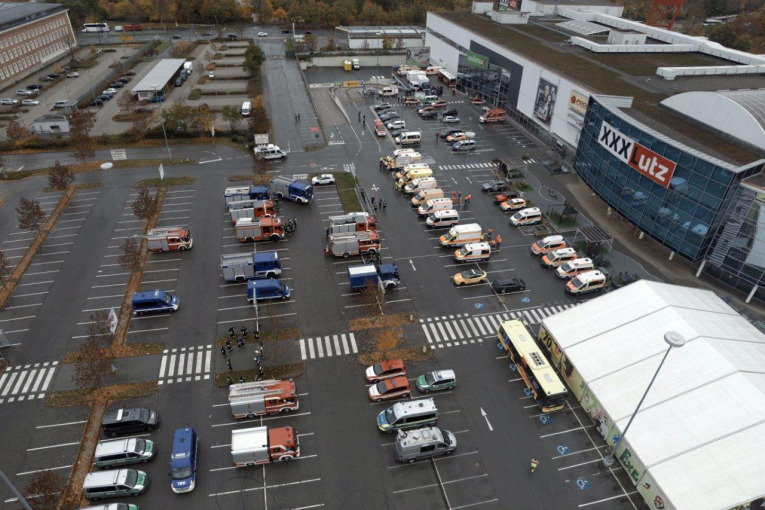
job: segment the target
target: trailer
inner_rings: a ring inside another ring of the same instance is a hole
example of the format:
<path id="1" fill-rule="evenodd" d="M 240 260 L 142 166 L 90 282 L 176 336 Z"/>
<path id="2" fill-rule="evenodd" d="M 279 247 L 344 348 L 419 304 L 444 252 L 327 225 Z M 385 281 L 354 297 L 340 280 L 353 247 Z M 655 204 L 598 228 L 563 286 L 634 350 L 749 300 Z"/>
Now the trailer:
<path id="1" fill-rule="evenodd" d="M 369 231 L 365 232 L 357 232 L 346 234 L 329 235 L 328 239 L 328 243 L 325 248 L 325 254 L 346 258 L 352 255 L 367 254 L 375 254 L 379 252 L 380 248 L 380 240 L 377 232 Z"/>
<path id="2" fill-rule="evenodd" d="M 339 234 L 356 232 L 377 231 L 377 226 L 375 217 L 365 212 L 357 212 L 344 215 L 334 216 L 329 217 L 330 225 L 327 229 L 327 235 Z"/>
<path id="3" fill-rule="evenodd" d="M 378 287 L 383 291 L 391 290 L 400 284 L 400 278 L 396 264 L 383 264 L 376 266 L 373 264 L 366 265 L 354 266 L 349 267 L 347 271 L 350 287 L 352 291 L 360 291 L 364 289 L 369 282 Z"/>
<path id="4" fill-rule="evenodd" d="M 280 217 L 264 217 L 259 219 L 254 219 L 244 218 L 237 220 L 235 227 L 236 235 L 239 242 L 258 241 L 269 239 L 273 241 L 277 241 L 283 238 L 285 234 L 284 227 Z"/>
<path id="5" fill-rule="evenodd" d="M 224 198 L 225 206 L 229 207 L 232 203 L 250 199 L 250 187 L 229 187 L 224 189 Z"/>
<path id="6" fill-rule="evenodd" d="M 232 224 L 236 224 L 236 221 L 242 218 L 247 218 L 254 219 L 264 217 L 269 217 L 276 216 L 276 210 L 272 201 L 268 200 L 246 200 L 248 201 L 237 202 L 233 204 L 247 203 L 252 205 L 249 207 L 237 208 L 239 207 L 229 208 Z"/>
<path id="7" fill-rule="evenodd" d="M 306 204 L 312 199 L 313 193 L 313 185 L 284 176 L 277 176 L 270 181 L 270 191 L 278 197 L 286 199 L 294 202 Z"/>
<path id="8" fill-rule="evenodd" d="M 193 247 L 193 239 L 190 230 L 184 227 L 164 227 L 150 230 L 146 235 L 148 251 L 159 253 L 173 251 L 184 251 Z"/>
<path id="9" fill-rule="evenodd" d="M 252 418 L 257 416 L 290 412 L 299 408 L 299 402 L 295 384 L 293 380 L 272 380 L 265 380 L 234 384 L 229 387 L 229 402 L 232 414 L 236 418 Z"/>
<path id="10" fill-rule="evenodd" d="M 267 251 L 265 252 L 239 254 L 225 254 L 220 256 L 220 266 L 222 275 L 225 281 L 230 282 L 242 282 L 253 279 L 275 278 L 281 275 L 282 271 L 279 257 L 277 252 L 273 251 Z"/>
<path id="11" fill-rule="evenodd" d="M 298 436 L 294 428 L 289 426 L 276 428 L 263 426 L 231 431 L 231 454 L 236 467 L 259 465 L 279 461 L 287 461 L 300 457 L 300 449 Z"/>

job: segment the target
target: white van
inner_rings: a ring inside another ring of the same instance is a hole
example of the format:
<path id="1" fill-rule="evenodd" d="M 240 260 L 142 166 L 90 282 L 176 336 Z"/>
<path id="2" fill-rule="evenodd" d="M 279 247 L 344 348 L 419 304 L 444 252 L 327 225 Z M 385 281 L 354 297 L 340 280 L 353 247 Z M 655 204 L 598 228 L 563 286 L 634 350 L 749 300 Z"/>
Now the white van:
<path id="1" fill-rule="evenodd" d="M 478 242 L 476 243 L 469 243 L 454 252 L 454 257 L 457 262 L 476 262 L 488 260 L 491 255 L 491 245 L 487 242 Z"/>
<path id="2" fill-rule="evenodd" d="M 249 117 L 251 113 L 251 102 L 247 101 L 242 104 L 241 111 L 241 115 L 244 117 Z"/>
<path id="3" fill-rule="evenodd" d="M 579 258 L 566 262 L 556 269 L 556 276 L 562 279 L 569 279 L 579 275 L 580 274 L 594 269 L 594 265 L 592 259 L 588 258 Z"/>
<path id="4" fill-rule="evenodd" d="M 377 94 L 381 97 L 384 97 L 397 96 L 399 93 L 398 87 L 392 86 L 386 86 L 379 90 Z"/>
<path id="5" fill-rule="evenodd" d="M 602 290 L 608 283 L 608 278 L 604 273 L 598 270 L 588 271 L 575 277 L 566 284 L 566 292 L 575 295 Z"/>
<path id="6" fill-rule="evenodd" d="M 535 255 L 543 255 L 551 251 L 567 247 L 567 243 L 562 235 L 554 235 L 550 236 L 547 236 L 531 245 L 531 252 Z"/>
<path id="7" fill-rule="evenodd" d="M 438 101 L 439 97 L 436 95 L 427 95 L 423 98 L 422 102 L 426 104 L 429 103 L 433 103 Z"/>
<path id="8" fill-rule="evenodd" d="M 430 169 L 429 165 L 425 163 L 413 163 L 406 165 L 400 170 L 392 174 L 393 179 L 397 181 L 401 179 L 407 175 L 410 171 L 419 170 L 423 170 Z"/>
<path id="9" fill-rule="evenodd" d="M 472 151 L 476 149 L 476 144 L 475 140 L 469 139 L 462 140 L 455 142 L 452 146 L 453 151 L 461 152 Z"/>
<path id="10" fill-rule="evenodd" d="M 577 257 L 576 249 L 569 247 L 556 250 L 548 253 L 541 258 L 540 263 L 543 267 L 552 268 L 556 268 L 567 262 L 575 260 Z"/>
<path id="11" fill-rule="evenodd" d="M 438 198 L 443 198 L 444 194 L 443 190 L 438 188 L 432 189 L 426 189 L 419 192 L 411 200 L 411 205 L 414 207 L 418 207 L 424 203 L 428 200 Z"/>
<path id="12" fill-rule="evenodd" d="M 360 63 L 359 59 L 353 58 L 352 61 L 352 68 L 355 70 L 360 70 Z"/>
<path id="13" fill-rule="evenodd" d="M 406 185 L 412 182 L 417 179 L 427 178 L 433 176 L 433 171 L 429 168 L 423 168 L 410 171 L 397 182 L 396 187 L 398 189 L 402 189 Z"/>
<path id="14" fill-rule="evenodd" d="M 431 65 L 431 66 L 426 67 L 425 71 L 426 75 L 434 75 L 439 73 L 437 72 L 444 68 L 441 66 L 435 66 Z"/>
<path id="15" fill-rule="evenodd" d="M 422 136 L 419 131 L 410 131 L 408 132 L 403 132 L 395 138 L 395 143 L 401 145 L 419 145 L 421 141 Z"/>
<path id="16" fill-rule="evenodd" d="M 455 225 L 459 222 L 459 212 L 453 209 L 448 209 L 446 210 L 439 210 L 429 215 L 426 221 L 426 225 L 431 228 L 448 227 Z"/>
<path id="17" fill-rule="evenodd" d="M 256 157 L 260 156 L 266 159 L 277 159 L 286 158 L 287 154 L 286 152 L 282 150 L 277 146 L 272 144 L 256 146 L 254 150 Z"/>
<path id="18" fill-rule="evenodd" d="M 534 225 L 541 222 L 542 218 L 542 214 L 540 209 L 535 207 L 523 209 L 514 214 L 510 219 L 510 223 L 514 226 Z"/>
<path id="19" fill-rule="evenodd" d="M 437 187 L 437 180 L 433 177 L 424 177 L 415 179 L 404 187 L 404 194 L 414 194 L 426 189 L 432 189 Z"/>
<path id="20" fill-rule="evenodd" d="M 446 210 L 453 209 L 453 204 L 451 198 L 439 198 L 435 199 L 431 199 L 417 209 L 417 213 L 422 216 L 429 215 L 438 211 L 442 211 Z"/>
<path id="21" fill-rule="evenodd" d="M 470 224 L 466 224 L 453 226 L 446 234 L 440 236 L 439 241 L 442 246 L 461 246 L 468 243 L 479 242 L 483 240 L 483 235 L 481 226 L 475 222 Z"/>

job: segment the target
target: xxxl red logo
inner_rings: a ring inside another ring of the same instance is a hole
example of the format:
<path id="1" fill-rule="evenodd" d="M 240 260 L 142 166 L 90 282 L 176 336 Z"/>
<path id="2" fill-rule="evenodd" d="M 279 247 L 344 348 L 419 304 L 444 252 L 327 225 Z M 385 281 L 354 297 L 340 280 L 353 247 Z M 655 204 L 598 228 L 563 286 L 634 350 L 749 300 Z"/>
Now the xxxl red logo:
<path id="1" fill-rule="evenodd" d="M 599 144 L 624 163 L 660 185 L 668 188 L 673 174 L 676 167 L 676 163 L 639 144 L 624 135 L 608 123 L 603 122 L 598 140 Z"/>

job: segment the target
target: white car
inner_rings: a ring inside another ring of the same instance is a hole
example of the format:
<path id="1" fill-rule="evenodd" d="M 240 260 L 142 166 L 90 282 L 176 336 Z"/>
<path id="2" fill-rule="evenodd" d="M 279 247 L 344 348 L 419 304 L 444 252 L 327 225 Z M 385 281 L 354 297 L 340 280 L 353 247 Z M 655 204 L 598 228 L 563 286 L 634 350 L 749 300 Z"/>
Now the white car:
<path id="1" fill-rule="evenodd" d="M 459 123 L 460 119 L 456 116 L 448 115 L 442 118 L 442 122 L 445 123 Z"/>
<path id="2" fill-rule="evenodd" d="M 76 78 L 80 76 L 78 72 L 71 72 L 66 75 L 67 78 Z"/>
<path id="3" fill-rule="evenodd" d="M 34 93 L 32 90 L 22 89 L 18 89 L 16 93 L 17 96 L 25 96 L 23 97 L 34 95 Z"/>
<path id="4" fill-rule="evenodd" d="M 399 129 L 403 129 L 407 127 L 406 126 L 405 121 L 401 120 L 393 120 L 386 125 L 389 130 Z"/>
<path id="5" fill-rule="evenodd" d="M 23 100 L 22 100 L 21 104 L 25 106 L 35 106 L 40 104 L 41 103 L 37 100 L 31 99 L 25 99 Z"/>
<path id="6" fill-rule="evenodd" d="M 312 185 L 329 185 L 335 183 L 335 177 L 331 174 L 322 174 L 312 178 Z"/>
<path id="7" fill-rule="evenodd" d="M 4 98 L 0 100 L 0 105 L 15 105 L 19 103 L 20 102 L 16 99 Z"/>
<path id="8" fill-rule="evenodd" d="M 215 75 L 213 71 L 209 71 L 211 72 L 208 72 L 208 77 L 211 78 L 215 78 Z"/>
<path id="9" fill-rule="evenodd" d="M 258 37 L 266 37 L 269 35 L 265 32 L 258 32 Z"/>
<path id="10" fill-rule="evenodd" d="M 117 94 L 117 89 L 113 88 L 108 88 L 101 93 L 109 95 L 113 95 Z"/>

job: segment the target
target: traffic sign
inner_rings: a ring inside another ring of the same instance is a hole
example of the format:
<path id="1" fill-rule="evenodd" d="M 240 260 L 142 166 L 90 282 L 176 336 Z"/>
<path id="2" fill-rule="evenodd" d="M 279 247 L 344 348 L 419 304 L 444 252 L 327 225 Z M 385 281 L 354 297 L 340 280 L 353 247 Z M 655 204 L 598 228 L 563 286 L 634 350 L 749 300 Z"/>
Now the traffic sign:
<path id="1" fill-rule="evenodd" d="M 160 164 L 159 167 L 159 175 L 161 180 L 163 180 L 164 176 L 164 173 L 163 164 Z"/>
<path id="2" fill-rule="evenodd" d="M 109 312 L 108 319 L 109 328 L 112 334 L 114 334 L 116 330 L 118 322 L 118 319 L 114 308 L 112 307 Z"/>
<path id="3" fill-rule="evenodd" d="M 110 151 L 113 160 L 126 160 L 127 158 L 125 149 L 114 149 Z"/>

